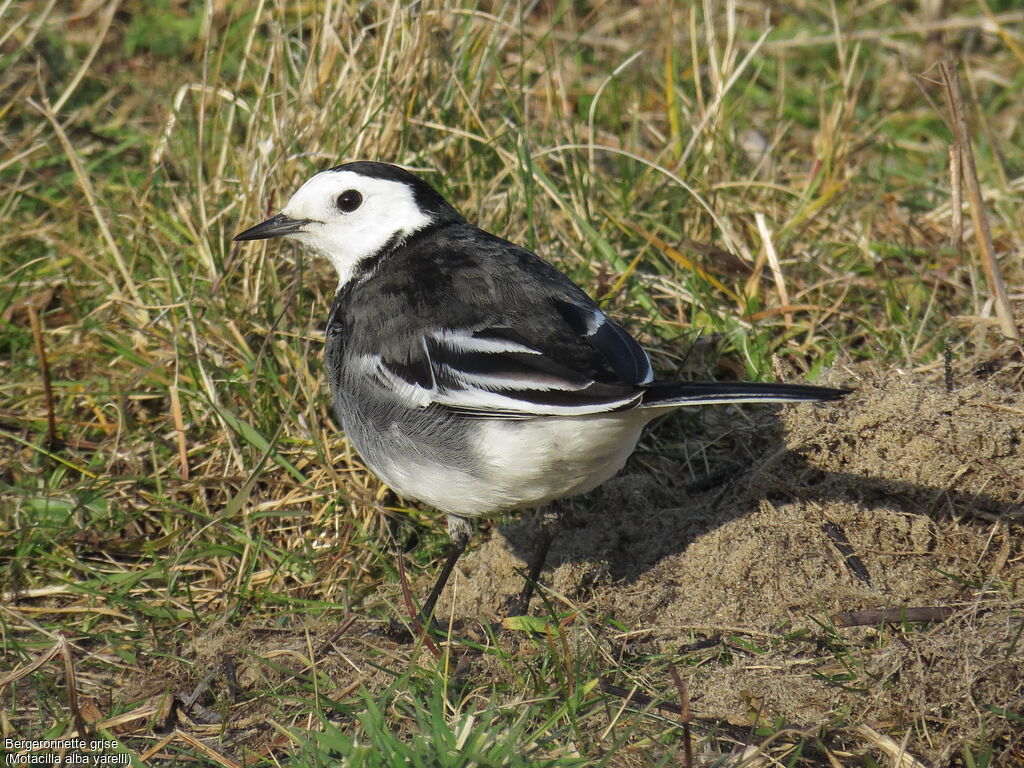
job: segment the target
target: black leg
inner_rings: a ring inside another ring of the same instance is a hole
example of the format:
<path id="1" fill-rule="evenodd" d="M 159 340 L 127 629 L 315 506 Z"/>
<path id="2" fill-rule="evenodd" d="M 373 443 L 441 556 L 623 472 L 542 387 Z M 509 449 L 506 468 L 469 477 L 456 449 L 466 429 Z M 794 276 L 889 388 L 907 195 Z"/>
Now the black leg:
<path id="1" fill-rule="evenodd" d="M 450 538 L 449 553 L 436 582 L 420 610 L 419 617 L 424 627 L 428 626 L 436 603 L 453 570 L 456 563 L 466 548 L 470 539 L 471 527 L 466 519 L 453 515 L 448 515 L 447 520 Z"/>
<path id="2" fill-rule="evenodd" d="M 526 579 L 522 592 L 515 598 L 510 599 L 506 604 L 508 616 L 524 615 L 528 612 L 529 604 L 534 589 L 545 563 L 550 547 L 558 532 L 560 524 L 560 510 L 553 506 L 539 513 L 539 527 L 537 543 L 529 563 Z"/>

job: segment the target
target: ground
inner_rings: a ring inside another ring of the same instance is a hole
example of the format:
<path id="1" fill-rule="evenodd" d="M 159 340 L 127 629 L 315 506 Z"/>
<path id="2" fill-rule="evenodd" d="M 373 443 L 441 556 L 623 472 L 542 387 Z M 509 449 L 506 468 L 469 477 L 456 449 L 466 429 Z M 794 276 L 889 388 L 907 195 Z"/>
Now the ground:
<path id="1" fill-rule="evenodd" d="M 981 768 L 1024 765 L 1022 488 L 1024 275 L 1024 13 L 1013 0 L 941 0 L 917 3 L 557 0 L 523 3 L 392 1 L 23 0 L 0 5 L 0 740 L 89 736 L 108 757 L 138 765 L 451 766 L 918 766 Z M 425 639 L 407 630 L 445 555 L 445 522 L 433 509 L 390 492 L 364 465 L 336 425 L 322 365 L 323 327 L 337 279 L 328 263 L 287 243 L 233 243 L 233 235 L 273 214 L 311 173 L 354 158 L 397 162 L 422 175 L 479 226 L 534 249 L 575 280 L 650 351 L 659 378 L 805 381 L 853 388 L 845 401 L 783 408 L 699 408 L 657 421 L 619 478 L 569 502 L 529 619 L 502 615 L 537 533 L 532 513 L 481 521 L 438 612 L 443 629 Z"/>
<path id="2" fill-rule="evenodd" d="M 1019 535 L 1024 513 L 1024 364 L 955 365 L 949 391 L 943 369 L 922 373 L 839 365 L 822 382 L 856 388 L 844 402 L 748 412 L 726 407 L 699 417 L 685 429 L 689 447 L 713 441 L 746 446 L 712 462 L 637 462 L 596 492 L 571 502 L 542 577 L 545 605 L 535 597 L 535 614 L 559 617 L 537 635 L 515 624 L 493 636 L 491 624 L 500 625 L 503 598 L 518 591 L 538 524 L 531 514 L 492 527 L 462 560 L 437 610 L 454 628 L 441 647 L 457 668 L 450 683 L 477 704 L 483 689 L 513 690 L 521 677 L 537 673 L 538 642 L 564 644 L 567 665 L 599 657 L 612 671 L 602 676 L 591 693 L 659 720 L 677 711 L 679 698 L 665 665 L 687 659 L 682 675 L 697 739 L 719 731 L 814 734 L 829 722 L 828 749 L 850 756 L 905 752 L 906 765 L 951 765 L 979 731 L 995 736 L 994 749 L 1009 766 L 1022 749 L 1018 729 L 999 722 L 1024 708 L 1024 652 L 1020 619 L 1024 604 L 1024 543 Z M 132 682 L 133 697 L 185 695 L 205 682 L 226 696 L 225 662 L 234 667 L 236 697 L 280 684 L 310 662 L 334 690 L 383 689 L 427 651 L 392 631 L 386 618 L 370 621 L 356 613 L 347 621 L 211 627 L 192 636 L 175 664 L 161 660 Z M 228 724 L 234 745 L 262 747 L 279 735 L 266 726 L 278 701 L 266 698 L 212 717 L 211 734 Z M 642 765 L 652 758 L 650 747 L 621 751 L 610 765 Z M 935 608 L 930 621 L 906 621 L 900 609 Z M 435 573 L 432 567 L 414 581 L 413 593 L 425 594 Z M 630 738 L 636 739 L 651 726 L 629 721 Z M 891 611 L 889 618 L 856 615 L 879 609 Z M 393 585 L 386 599 L 402 604 Z M 601 727 L 613 728 L 617 717 L 607 716 Z M 884 733 L 904 733 L 898 744 Z"/>
<path id="3" fill-rule="evenodd" d="M 899 723 L 910 728 L 907 751 L 936 765 L 948 764 L 951 746 L 979 729 L 997 699 L 1016 712 L 1024 701 L 1024 647 L 1020 642 L 1024 552 L 1018 528 L 1024 514 L 1024 390 L 1024 368 L 1015 363 L 994 379 L 967 373 L 947 392 L 942 377 L 892 370 L 861 374 L 834 369 L 825 381 L 856 385 L 856 392 L 842 403 L 788 408 L 780 415 L 745 419 L 729 414 L 751 458 L 741 467 L 711 468 L 712 481 L 688 478 L 688 468 L 677 469 L 678 482 L 666 483 L 662 474 L 626 473 L 574 508 L 552 553 L 549 580 L 556 610 L 614 620 L 623 630 L 590 638 L 622 661 L 638 656 L 669 658 L 689 647 L 704 646 L 708 661 L 733 654 L 732 664 L 695 664 L 685 676 L 695 717 L 734 723 L 777 722 L 802 730 L 840 717 L 848 723 Z M 451 603 L 440 607 L 458 616 L 490 615 L 495 596 L 517 590 L 530 528 L 524 522 L 501 530 L 464 561 Z M 926 624 L 873 620 L 865 627 L 843 627 L 842 613 L 908 607 L 947 607 L 947 617 Z M 652 670 L 626 662 L 620 686 Z M 839 531 L 853 552 L 843 552 L 831 531 Z"/>

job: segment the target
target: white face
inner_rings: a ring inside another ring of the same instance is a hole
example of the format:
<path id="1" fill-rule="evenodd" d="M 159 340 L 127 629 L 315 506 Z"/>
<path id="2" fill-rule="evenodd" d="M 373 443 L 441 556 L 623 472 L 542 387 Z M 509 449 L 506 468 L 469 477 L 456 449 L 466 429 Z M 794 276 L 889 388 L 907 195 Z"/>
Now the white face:
<path id="1" fill-rule="evenodd" d="M 406 237 L 430 224 L 433 219 L 417 206 L 412 189 L 401 182 L 369 177 L 349 171 L 324 171 L 313 176 L 297 190 L 281 212 L 290 218 L 311 220 L 300 231 L 287 235 L 321 254 L 331 261 L 339 276 L 339 288 L 350 280 L 358 262 L 372 255 L 395 236 Z"/>

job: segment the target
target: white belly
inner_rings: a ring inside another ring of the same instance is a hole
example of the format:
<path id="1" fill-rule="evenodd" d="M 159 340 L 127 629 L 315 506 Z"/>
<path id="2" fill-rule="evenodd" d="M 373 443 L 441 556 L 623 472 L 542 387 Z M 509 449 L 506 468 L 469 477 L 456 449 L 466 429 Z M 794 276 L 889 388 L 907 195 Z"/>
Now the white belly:
<path id="1" fill-rule="evenodd" d="M 621 469 L 634 449 L 642 427 L 656 414 L 637 410 L 602 415 L 549 417 L 521 420 L 499 420 L 481 419 L 472 444 L 465 446 L 478 458 L 473 471 L 459 470 L 433 462 L 404 463 L 374 468 L 384 481 L 402 495 L 420 500 L 448 513 L 466 517 L 482 516 L 509 509 L 538 506 L 558 498 L 587 492 L 610 478 Z"/>

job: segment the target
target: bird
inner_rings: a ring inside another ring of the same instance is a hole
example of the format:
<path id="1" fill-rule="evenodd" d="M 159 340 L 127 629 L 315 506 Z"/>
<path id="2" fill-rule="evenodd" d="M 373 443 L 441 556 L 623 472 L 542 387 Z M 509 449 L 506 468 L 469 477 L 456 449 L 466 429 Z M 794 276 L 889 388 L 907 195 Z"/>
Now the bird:
<path id="1" fill-rule="evenodd" d="M 826 401 L 843 397 L 850 390 L 792 383 L 658 380 L 645 349 L 566 275 L 532 251 L 473 225 L 427 181 L 398 165 L 356 160 L 318 172 L 300 185 L 280 212 L 233 237 L 236 242 L 285 237 L 326 258 L 339 275 L 325 330 L 325 366 L 337 420 L 366 465 L 400 496 L 427 504 L 445 514 L 450 540 L 447 558 L 418 616 L 429 622 L 436 602 L 471 537 L 471 520 L 518 509 L 539 508 L 594 489 L 623 468 L 647 423 L 675 408 L 718 404 Z M 525 612 L 557 525 L 544 526 L 513 612 Z"/>

